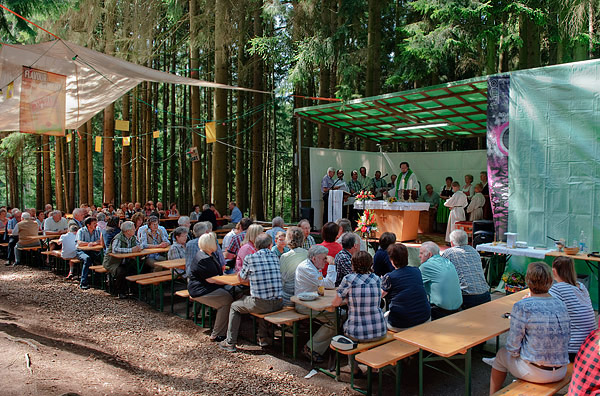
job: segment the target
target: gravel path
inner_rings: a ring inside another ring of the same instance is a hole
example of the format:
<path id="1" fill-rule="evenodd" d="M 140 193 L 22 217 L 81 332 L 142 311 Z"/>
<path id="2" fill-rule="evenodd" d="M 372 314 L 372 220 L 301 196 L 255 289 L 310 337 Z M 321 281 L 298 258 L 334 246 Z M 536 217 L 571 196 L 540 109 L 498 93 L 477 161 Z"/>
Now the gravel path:
<path id="1" fill-rule="evenodd" d="M 49 272 L 25 267 L 4 267 L 4 261 L 0 261 L 0 347 L 3 352 L 0 358 L 0 395 L 60 395 L 70 392 L 85 395 L 107 394 L 128 395 L 319 395 L 345 395 L 354 394 L 346 383 L 339 383 L 321 374 L 307 380 L 302 377 L 311 369 L 307 361 L 282 359 L 279 353 L 247 344 L 242 346 L 243 352 L 232 354 L 222 351 L 208 339 L 207 330 L 194 325 L 192 321 L 152 310 L 148 305 L 132 300 L 119 300 L 100 290 L 80 291 L 75 284 Z"/>

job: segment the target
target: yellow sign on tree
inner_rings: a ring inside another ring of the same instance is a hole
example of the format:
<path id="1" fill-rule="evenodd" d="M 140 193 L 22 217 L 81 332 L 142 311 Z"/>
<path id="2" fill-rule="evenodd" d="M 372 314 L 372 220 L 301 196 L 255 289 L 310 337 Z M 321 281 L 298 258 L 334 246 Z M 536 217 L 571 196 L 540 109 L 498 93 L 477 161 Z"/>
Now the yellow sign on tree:
<path id="1" fill-rule="evenodd" d="M 216 142 L 216 122 L 212 121 L 214 122 L 209 122 L 205 124 L 205 128 L 206 140 L 207 143 L 212 143 Z"/>
<path id="2" fill-rule="evenodd" d="M 129 131 L 129 121 L 123 120 L 115 120 L 115 130 L 124 131 Z"/>

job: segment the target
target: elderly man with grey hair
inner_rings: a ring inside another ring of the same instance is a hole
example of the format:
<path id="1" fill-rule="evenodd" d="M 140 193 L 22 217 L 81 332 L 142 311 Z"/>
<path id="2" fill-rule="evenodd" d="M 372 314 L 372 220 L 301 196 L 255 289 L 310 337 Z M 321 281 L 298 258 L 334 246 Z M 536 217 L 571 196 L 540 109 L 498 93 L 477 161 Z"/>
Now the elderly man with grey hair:
<path id="1" fill-rule="evenodd" d="M 276 241 L 276 236 L 278 232 L 284 232 L 285 234 L 285 230 L 283 227 L 285 223 L 283 218 L 279 216 L 272 218 L 272 228 L 265 233 L 271 237 L 273 241 Z"/>
<path id="2" fill-rule="evenodd" d="M 333 178 L 335 174 L 335 170 L 332 166 L 327 169 L 327 174 L 323 178 L 321 184 L 321 190 L 324 204 L 323 209 L 323 224 L 327 223 L 328 219 L 328 208 L 329 190 L 336 190 L 340 188 L 339 186 L 335 186 L 336 183 Z"/>
<path id="3" fill-rule="evenodd" d="M 341 218 L 336 221 L 336 224 L 340 227 L 338 237 L 335 242 L 342 244 L 342 237 L 347 234 L 350 233 L 354 234 L 351 221 L 345 218 Z M 360 239 L 360 251 L 367 251 L 366 242 L 362 239 L 358 238 Z"/>
<path id="4" fill-rule="evenodd" d="M 456 269 L 460 282 L 463 300 L 462 308 L 466 309 L 491 301 L 491 297 L 489 291 L 489 286 L 486 281 L 482 266 L 480 255 L 472 246 L 468 245 L 468 237 L 465 231 L 459 229 L 451 232 L 450 235 L 451 248 L 447 249 L 441 256 L 450 260 Z"/>
<path id="5" fill-rule="evenodd" d="M 215 238 L 217 249 L 213 254 L 220 264 L 221 264 L 222 268 L 226 266 L 227 265 L 222 248 L 221 247 L 215 234 Z M 213 232 L 213 226 L 211 222 L 209 221 L 205 221 L 203 222 L 206 226 L 206 233 L 210 233 Z"/>
<path id="6" fill-rule="evenodd" d="M 329 265 L 327 278 L 323 279 L 320 271 L 324 268 L 327 261 L 328 249 L 321 245 L 314 245 L 308 251 L 308 257 L 304 262 L 300 263 L 296 269 L 295 284 L 295 291 L 296 295 L 303 293 L 317 292 L 320 286 L 330 289 L 335 288 L 335 278 L 332 279 L 329 275 L 329 269 L 335 265 Z M 304 346 L 303 353 L 306 357 L 318 363 L 323 362 L 323 354 L 327 351 L 332 337 L 336 335 L 337 330 L 335 326 L 335 312 L 330 312 L 324 311 L 314 318 L 323 323 L 319 330 L 315 333 L 311 340 Z M 302 305 L 296 305 L 296 311 L 303 314 L 310 314 L 310 309 Z"/>
<path id="7" fill-rule="evenodd" d="M 188 269 L 193 261 L 199 249 L 198 243 L 199 237 L 207 233 L 207 227 L 205 222 L 198 222 L 193 226 L 193 231 L 195 238 L 187 242 L 185 248 L 185 252 L 186 274 Z"/>
<path id="8" fill-rule="evenodd" d="M 142 251 L 141 247 L 138 243 L 135 233 L 135 226 L 133 222 L 129 221 L 125 221 L 120 227 L 121 231 L 114 237 L 111 243 L 108 247 L 103 259 L 103 267 L 109 271 L 115 280 L 115 287 L 120 299 L 127 298 L 128 288 L 126 277 L 136 273 L 136 263 L 134 259 L 119 259 L 112 256 L 111 253 L 130 253 Z"/>
<path id="9" fill-rule="evenodd" d="M 334 262 L 337 273 L 336 277 L 335 286 L 337 287 L 345 276 L 353 272 L 351 260 L 354 254 L 360 251 L 360 244 L 361 238 L 356 234 L 350 232 L 344 234 L 341 238 L 341 244 L 343 249 L 335 256 Z M 329 274 L 329 267 L 328 272 Z"/>
<path id="10" fill-rule="evenodd" d="M 254 244 L 257 249 L 256 253 L 248 255 L 244 258 L 242 267 L 237 277 L 241 282 L 248 281 L 250 286 L 250 296 L 246 296 L 232 303 L 229 312 L 229 322 L 226 340 L 218 345 L 223 349 L 230 352 L 235 351 L 242 314 L 253 313 L 269 313 L 279 310 L 283 306 L 281 273 L 279 267 L 279 258 L 271 251 L 272 241 L 268 234 L 262 233 L 256 237 Z M 266 346 L 270 344 L 270 339 L 265 321 L 261 319 L 259 323 L 258 336 L 259 346 Z"/>
<path id="11" fill-rule="evenodd" d="M 457 312 L 460 308 L 463 302 L 459 279 L 457 272 L 453 264 L 447 259 L 440 256 L 440 250 L 438 245 L 431 241 L 427 241 L 422 244 L 419 250 L 419 257 L 421 262 L 420 269 L 425 290 L 428 296 L 431 307 L 431 318 L 434 320 Z"/>
<path id="12" fill-rule="evenodd" d="M 86 209 L 82 208 L 75 208 L 72 213 L 73 217 L 68 223 L 68 226 L 75 225 L 77 225 L 79 229 L 83 228 L 84 226 L 84 219 L 85 217 L 88 213 Z"/>
<path id="13" fill-rule="evenodd" d="M 66 233 L 68 228 L 68 221 L 63 217 L 61 212 L 57 210 L 50 212 L 48 218 L 44 222 L 44 235 L 60 235 Z"/>
<path id="14" fill-rule="evenodd" d="M 212 210 L 211 209 L 210 204 L 204 204 L 202 207 L 202 211 L 198 218 L 198 221 L 207 221 L 211 222 L 212 226 L 212 228 L 216 230 L 218 226 L 216 216 Z"/>
<path id="15" fill-rule="evenodd" d="M 283 286 L 283 302 L 285 306 L 294 306 L 290 299 L 295 293 L 295 278 L 296 270 L 299 264 L 307 259 L 308 255 L 308 251 L 303 248 L 304 236 L 302 229 L 298 227 L 293 226 L 288 228 L 286 235 L 286 241 L 290 251 L 282 254 L 280 258 L 280 268 Z"/>
<path id="16" fill-rule="evenodd" d="M 40 242 L 39 239 L 31 239 L 38 235 L 38 225 L 29 212 L 23 212 L 21 216 L 21 221 L 13 228 L 12 233 L 13 237 L 18 237 L 18 241 L 15 245 L 14 252 L 16 259 L 15 265 L 21 264 L 21 252 L 20 248 L 29 247 L 40 246 Z"/>

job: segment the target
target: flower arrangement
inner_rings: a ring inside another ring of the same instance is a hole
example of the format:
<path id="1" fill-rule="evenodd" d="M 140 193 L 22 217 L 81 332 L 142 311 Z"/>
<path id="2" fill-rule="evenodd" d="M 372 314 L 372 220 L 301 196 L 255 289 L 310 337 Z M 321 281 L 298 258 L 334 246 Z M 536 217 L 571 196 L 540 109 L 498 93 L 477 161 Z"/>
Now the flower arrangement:
<path id="1" fill-rule="evenodd" d="M 362 190 L 356 195 L 355 200 L 360 202 L 361 201 L 367 201 L 375 199 L 375 196 L 368 190 Z"/>
<path id="2" fill-rule="evenodd" d="M 522 290 L 527 287 L 525 280 L 525 276 L 521 273 L 516 271 L 510 273 L 506 272 L 502 277 L 502 279 L 505 283 L 505 289 L 508 294 L 517 292 Z"/>
<path id="3" fill-rule="evenodd" d="M 375 216 L 373 212 L 369 210 L 365 210 L 363 214 L 359 219 L 357 229 L 356 227 L 355 232 L 361 232 L 364 238 L 368 237 L 370 233 L 377 230 L 377 224 L 375 220 Z"/>
<path id="4" fill-rule="evenodd" d="M 389 197 L 388 199 L 387 197 L 387 202 L 389 203 L 393 203 L 397 202 L 397 198 L 395 197 Z"/>

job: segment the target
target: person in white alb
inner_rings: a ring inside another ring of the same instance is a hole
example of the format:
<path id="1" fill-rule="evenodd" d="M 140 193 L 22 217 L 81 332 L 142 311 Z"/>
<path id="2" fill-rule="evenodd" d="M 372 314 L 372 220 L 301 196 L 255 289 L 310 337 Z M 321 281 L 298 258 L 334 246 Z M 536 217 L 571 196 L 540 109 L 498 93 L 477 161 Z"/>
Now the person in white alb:
<path id="1" fill-rule="evenodd" d="M 477 184 L 474 188 L 474 194 L 469 204 L 466 209 L 467 213 L 469 213 L 469 220 L 471 221 L 483 219 L 483 208 L 485 204 L 485 198 L 481 192 L 483 188 L 482 184 Z"/>
<path id="2" fill-rule="evenodd" d="M 460 184 L 457 182 L 452 182 L 453 194 L 449 199 L 444 202 L 444 206 L 445 206 L 451 209 L 447 226 L 446 234 L 445 238 L 446 242 L 450 242 L 450 233 L 456 229 L 455 223 L 461 221 L 465 221 L 465 213 L 464 208 L 468 204 L 466 195 L 460 190 Z"/>

